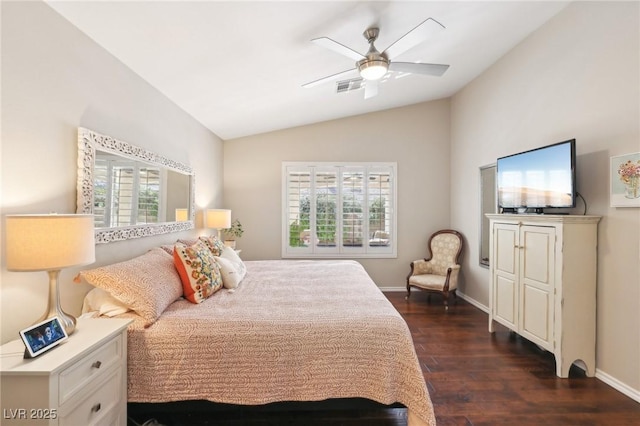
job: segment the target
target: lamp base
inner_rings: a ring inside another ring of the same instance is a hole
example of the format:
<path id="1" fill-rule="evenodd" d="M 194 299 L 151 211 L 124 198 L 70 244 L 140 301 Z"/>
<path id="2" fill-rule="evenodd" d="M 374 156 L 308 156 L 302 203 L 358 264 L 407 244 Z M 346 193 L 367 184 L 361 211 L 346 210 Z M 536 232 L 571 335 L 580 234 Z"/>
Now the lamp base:
<path id="1" fill-rule="evenodd" d="M 45 314 L 38 319 L 34 324 L 36 324 L 54 316 L 58 317 L 67 334 L 70 335 L 75 331 L 76 325 L 76 318 L 73 316 L 64 312 L 61 307 L 59 295 L 58 280 L 60 270 L 47 271 L 49 278 L 49 292 L 48 305 Z"/>

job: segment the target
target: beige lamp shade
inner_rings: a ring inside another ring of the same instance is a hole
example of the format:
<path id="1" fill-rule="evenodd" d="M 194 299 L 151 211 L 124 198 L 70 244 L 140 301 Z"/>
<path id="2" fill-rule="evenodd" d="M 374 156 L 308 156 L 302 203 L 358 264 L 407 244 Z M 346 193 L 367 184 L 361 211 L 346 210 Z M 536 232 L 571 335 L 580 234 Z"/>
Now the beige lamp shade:
<path id="1" fill-rule="evenodd" d="M 188 219 L 188 209 L 186 208 L 179 208 L 175 209 L 175 220 L 179 222 L 187 221 Z"/>
<path id="2" fill-rule="evenodd" d="M 206 212 L 206 223 L 208 228 L 219 229 L 225 229 L 231 227 L 231 210 L 225 209 L 208 209 Z"/>
<path id="3" fill-rule="evenodd" d="M 45 215 L 7 215 L 5 224 L 7 269 L 13 271 L 43 271 L 58 270 L 68 267 L 89 264 L 95 262 L 95 252 L 94 219 L 93 215 L 61 214 L 49 214 Z"/>

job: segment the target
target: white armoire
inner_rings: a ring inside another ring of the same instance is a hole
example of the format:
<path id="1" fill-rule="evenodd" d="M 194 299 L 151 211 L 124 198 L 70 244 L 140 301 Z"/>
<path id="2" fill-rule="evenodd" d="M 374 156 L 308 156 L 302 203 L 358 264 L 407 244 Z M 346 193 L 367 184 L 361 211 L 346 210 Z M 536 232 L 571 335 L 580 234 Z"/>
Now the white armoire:
<path id="1" fill-rule="evenodd" d="M 556 374 L 560 377 L 568 377 L 569 369 L 575 361 L 583 361 L 587 376 L 593 377 L 595 373 L 597 245 L 597 227 L 600 216 L 501 214 L 487 214 L 490 221 L 490 268 L 489 331 L 494 333 L 494 320 L 555 355 L 556 363 Z"/>

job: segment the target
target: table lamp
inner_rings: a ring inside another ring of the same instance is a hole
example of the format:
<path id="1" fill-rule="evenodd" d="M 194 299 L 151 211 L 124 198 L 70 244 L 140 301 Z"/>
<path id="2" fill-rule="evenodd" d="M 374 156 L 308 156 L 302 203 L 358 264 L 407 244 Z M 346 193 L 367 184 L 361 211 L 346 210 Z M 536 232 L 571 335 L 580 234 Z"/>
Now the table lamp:
<path id="1" fill-rule="evenodd" d="M 188 214 L 188 209 L 186 208 L 176 208 L 175 211 L 175 221 L 180 222 L 186 221 L 189 219 Z"/>
<path id="2" fill-rule="evenodd" d="M 220 230 L 232 227 L 231 226 L 231 210 L 225 209 L 208 209 L 206 213 L 206 223 L 208 228 L 217 229 L 217 235 L 220 239 Z"/>
<path id="3" fill-rule="evenodd" d="M 42 317 L 34 323 L 38 323 L 56 315 L 69 335 L 75 330 L 76 319 L 61 309 L 58 284 L 59 274 L 62 268 L 89 264 L 95 262 L 94 215 L 66 214 L 46 214 L 42 215 L 6 215 L 5 235 L 6 233 L 7 271 L 47 271 L 49 278 L 49 295 L 47 309 Z"/>

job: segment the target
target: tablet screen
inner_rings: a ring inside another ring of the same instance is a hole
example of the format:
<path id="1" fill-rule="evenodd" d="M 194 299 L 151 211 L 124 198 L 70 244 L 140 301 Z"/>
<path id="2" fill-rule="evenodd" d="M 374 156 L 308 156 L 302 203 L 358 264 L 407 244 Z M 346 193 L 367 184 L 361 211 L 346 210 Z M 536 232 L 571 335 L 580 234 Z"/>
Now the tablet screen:
<path id="1" fill-rule="evenodd" d="M 20 335 L 25 345 L 30 356 L 33 357 L 38 355 L 53 347 L 68 338 L 68 337 L 57 316 L 47 319 L 24 330 L 20 331 Z"/>

